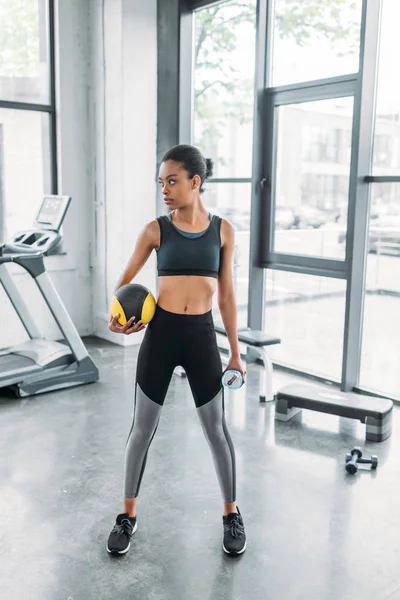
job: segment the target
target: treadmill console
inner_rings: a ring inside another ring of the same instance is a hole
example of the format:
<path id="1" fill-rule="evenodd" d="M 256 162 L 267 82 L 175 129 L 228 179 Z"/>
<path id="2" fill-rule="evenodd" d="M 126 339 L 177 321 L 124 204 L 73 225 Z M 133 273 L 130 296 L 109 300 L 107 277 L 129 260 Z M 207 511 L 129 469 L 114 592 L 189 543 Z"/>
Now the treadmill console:
<path id="1" fill-rule="evenodd" d="M 4 243 L 3 248 L 3 253 L 15 253 L 24 254 L 39 253 L 47 255 L 56 253 L 58 247 L 62 238 L 59 231 L 67 211 L 71 200 L 70 196 L 63 196 L 47 195 L 43 199 L 35 221 L 31 229 L 17 233 L 9 240 Z"/>

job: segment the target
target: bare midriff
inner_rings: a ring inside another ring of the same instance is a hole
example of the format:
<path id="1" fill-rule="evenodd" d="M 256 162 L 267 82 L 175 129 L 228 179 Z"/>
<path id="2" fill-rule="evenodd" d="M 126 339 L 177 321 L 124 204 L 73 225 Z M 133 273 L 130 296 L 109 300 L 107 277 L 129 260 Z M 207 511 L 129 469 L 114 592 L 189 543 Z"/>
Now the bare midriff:
<path id="1" fill-rule="evenodd" d="M 217 288 L 217 279 L 212 277 L 184 275 L 182 276 L 161 276 L 158 278 L 159 286 L 159 291 L 157 303 L 163 309 L 170 312 L 182 314 L 202 314 L 211 310 L 213 296 Z"/>

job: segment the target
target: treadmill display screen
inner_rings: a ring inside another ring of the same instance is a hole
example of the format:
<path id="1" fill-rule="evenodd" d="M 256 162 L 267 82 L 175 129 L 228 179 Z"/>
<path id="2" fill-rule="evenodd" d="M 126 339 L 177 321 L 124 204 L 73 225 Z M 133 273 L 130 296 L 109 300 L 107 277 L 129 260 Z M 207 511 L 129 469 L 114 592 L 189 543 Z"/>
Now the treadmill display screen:
<path id="1" fill-rule="evenodd" d="M 35 222 L 45 228 L 58 231 L 65 215 L 69 202 L 68 203 L 69 198 L 64 196 L 48 196 L 44 198 Z"/>

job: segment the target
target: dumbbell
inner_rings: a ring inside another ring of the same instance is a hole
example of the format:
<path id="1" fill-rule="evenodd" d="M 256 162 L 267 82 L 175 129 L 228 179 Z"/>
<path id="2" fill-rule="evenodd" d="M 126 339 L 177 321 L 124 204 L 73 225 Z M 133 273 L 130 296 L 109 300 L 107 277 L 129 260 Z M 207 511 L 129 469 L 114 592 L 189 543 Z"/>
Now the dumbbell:
<path id="1" fill-rule="evenodd" d="M 346 471 L 350 474 L 355 474 L 358 470 L 358 464 L 371 464 L 371 469 L 376 469 L 378 465 L 378 458 L 376 455 L 372 455 L 370 459 L 362 458 L 362 449 L 359 447 L 354 447 L 351 452 L 346 454 L 345 458 L 346 464 Z"/>

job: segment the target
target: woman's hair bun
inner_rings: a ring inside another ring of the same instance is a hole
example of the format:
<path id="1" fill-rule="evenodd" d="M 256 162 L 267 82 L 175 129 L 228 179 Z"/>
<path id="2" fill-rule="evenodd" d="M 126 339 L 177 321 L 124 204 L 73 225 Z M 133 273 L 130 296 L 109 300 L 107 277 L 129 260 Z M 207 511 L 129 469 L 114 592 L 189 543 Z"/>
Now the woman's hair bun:
<path id="1" fill-rule="evenodd" d="M 205 159 L 206 165 L 206 179 L 212 177 L 213 173 L 213 162 L 211 158 L 207 158 Z"/>

